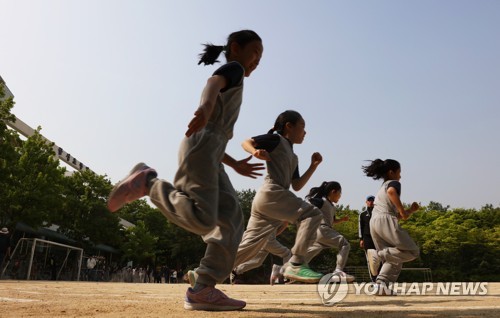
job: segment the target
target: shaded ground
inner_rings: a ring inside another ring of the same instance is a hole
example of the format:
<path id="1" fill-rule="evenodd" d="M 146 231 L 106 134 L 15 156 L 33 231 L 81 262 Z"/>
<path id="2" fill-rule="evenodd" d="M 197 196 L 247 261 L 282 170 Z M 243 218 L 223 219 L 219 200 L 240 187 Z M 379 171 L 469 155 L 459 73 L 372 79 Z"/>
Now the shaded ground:
<path id="1" fill-rule="evenodd" d="M 316 290 L 316 285 L 218 285 L 222 290 L 232 297 L 247 300 L 247 306 L 244 310 L 230 313 L 202 312 L 187 311 L 183 309 L 183 299 L 187 284 L 142 284 L 120 283 L 67 282 L 26 281 L 0 281 L 0 317 L 159 317 L 233 317 L 381 317 L 385 318 L 400 317 L 500 317 L 500 283 L 489 283 L 487 295 L 481 296 L 437 296 L 431 292 L 424 296 L 407 296 L 385 297 L 361 294 L 357 296 L 354 286 L 350 285 L 347 297 L 332 307 L 324 306 L 321 301 Z"/>

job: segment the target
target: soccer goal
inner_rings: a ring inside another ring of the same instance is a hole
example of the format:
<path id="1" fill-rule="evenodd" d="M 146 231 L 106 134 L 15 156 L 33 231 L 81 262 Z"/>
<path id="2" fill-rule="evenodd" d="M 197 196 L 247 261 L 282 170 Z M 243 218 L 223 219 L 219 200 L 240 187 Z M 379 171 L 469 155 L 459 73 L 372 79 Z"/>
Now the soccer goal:
<path id="1" fill-rule="evenodd" d="M 83 249 L 76 247 L 36 238 L 21 238 L 18 242 L 8 262 L 4 262 L 4 268 L 1 268 L 0 279 L 52 280 L 78 281 L 80 277 L 81 266 L 83 257 Z"/>

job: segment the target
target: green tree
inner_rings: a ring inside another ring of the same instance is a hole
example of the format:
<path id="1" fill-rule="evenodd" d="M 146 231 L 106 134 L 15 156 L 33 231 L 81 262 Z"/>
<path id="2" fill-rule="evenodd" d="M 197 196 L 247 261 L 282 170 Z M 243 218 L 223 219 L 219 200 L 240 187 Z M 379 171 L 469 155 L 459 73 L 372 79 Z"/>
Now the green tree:
<path id="1" fill-rule="evenodd" d="M 149 233 L 157 238 L 154 256 L 147 262 L 159 265 L 167 265 L 171 268 L 181 269 L 197 267 L 199 263 L 199 260 L 203 257 L 205 249 L 205 244 L 199 236 L 189 232 L 168 221 L 162 213 L 156 208 L 149 205 L 145 199 L 135 201 L 123 207 L 120 211 L 118 215 L 124 219 L 134 224 L 138 222 L 142 222 Z"/>
<path id="2" fill-rule="evenodd" d="M 256 194 L 256 191 L 252 189 L 245 189 L 247 190 L 235 191 L 237 192 L 237 196 L 242 210 L 244 218 L 244 223 L 247 224 L 250 216 L 252 203 L 254 198 Z"/>
<path id="3" fill-rule="evenodd" d="M 143 221 L 137 221 L 134 227 L 131 227 L 125 230 L 125 241 L 122 246 L 123 256 L 124 260 L 132 260 L 136 264 L 147 264 L 151 262 L 154 258 L 156 253 L 156 243 L 158 238 L 151 234 L 147 229 Z"/>
<path id="4" fill-rule="evenodd" d="M 0 225 L 11 227 L 15 224 L 12 218 L 13 210 L 13 196 L 16 194 L 14 190 L 17 183 L 19 153 L 17 149 L 21 146 L 21 141 L 18 134 L 14 131 L 8 128 L 7 123 L 15 120 L 15 116 L 11 115 L 11 110 L 15 104 L 12 97 L 5 99 L 4 88 L 4 84 L 0 83 Z"/>
<path id="5" fill-rule="evenodd" d="M 420 258 L 421 266 L 431 268 L 435 277 L 441 281 L 466 281 L 483 280 L 496 281 L 500 278 L 496 270 L 500 265 L 499 235 L 500 231 L 500 208 L 494 208 L 488 204 L 479 211 L 472 209 L 455 209 L 444 212 L 432 210 L 428 207 L 412 215 L 403 225 L 421 248 Z"/>
<path id="6" fill-rule="evenodd" d="M 61 226 L 61 232 L 73 239 L 79 242 L 91 244 L 97 244 L 101 243 L 110 245 L 115 247 L 119 246 L 122 239 L 121 229 L 118 216 L 109 212 L 106 205 L 108 196 L 111 189 L 111 182 L 103 176 L 98 175 L 88 169 L 81 171 L 76 171 L 65 178 L 65 186 L 63 191 L 64 203 L 64 207 L 58 215 L 54 217 L 54 221 Z"/>
<path id="7" fill-rule="evenodd" d="M 447 212 L 450 207 L 448 204 L 446 207 L 442 205 L 442 204 L 438 202 L 430 201 L 426 209 L 428 210 L 426 211 L 430 211 Z"/>
<path id="8" fill-rule="evenodd" d="M 15 180 L 9 189 L 9 195 L 10 205 L 6 210 L 7 216 L 12 223 L 23 222 L 34 228 L 37 228 L 50 222 L 53 211 L 60 211 L 62 206 L 62 198 L 61 196 L 64 173 L 65 169 L 59 167 L 58 159 L 54 157 L 53 148 L 53 144 L 48 144 L 40 133 L 40 127 L 35 131 L 34 135 L 27 138 L 17 150 L 19 154 L 19 158 L 16 166 L 14 178 Z"/>

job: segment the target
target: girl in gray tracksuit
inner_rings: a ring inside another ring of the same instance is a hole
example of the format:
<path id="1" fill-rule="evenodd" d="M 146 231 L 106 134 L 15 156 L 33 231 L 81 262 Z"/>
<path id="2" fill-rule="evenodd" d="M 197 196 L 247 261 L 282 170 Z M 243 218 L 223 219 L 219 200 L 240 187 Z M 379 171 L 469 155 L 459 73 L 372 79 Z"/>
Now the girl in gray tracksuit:
<path id="1" fill-rule="evenodd" d="M 338 182 L 334 181 L 327 182 L 325 181 L 318 187 L 312 188 L 306 197 L 308 201 L 319 208 L 323 214 L 323 220 L 318 228 L 316 240 L 312 246 L 308 250 L 306 261 L 308 263 L 324 249 L 334 247 L 338 249 L 337 260 L 333 278 L 342 281 L 350 282 L 354 281 L 354 276 L 347 274 L 343 271 L 347 261 L 350 249 L 350 245 L 347 239 L 332 227 L 334 223 L 341 223 L 338 221 L 347 221 L 348 217 L 340 220 L 335 219 L 336 208 L 333 203 L 337 203 L 341 196 L 342 191 L 341 186 Z"/>
<path id="2" fill-rule="evenodd" d="M 292 256 L 284 271 L 284 276 L 292 280 L 304 282 L 318 282 L 323 275 L 308 268 L 306 258 L 308 248 L 313 244 L 316 237 L 316 231 L 321 221 L 321 213 L 318 208 L 298 197 L 289 190 L 290 185 L 297 191 L 302 188 L 322 161 L 322 156 L 318 152 L 312 155 L 311 164 L 308 170 L 300 177 L 298 170 L 298 159 L 293 150 L 293 144 L 302 142 L 305 135 L 305 121 L 298 112 L 288 110 L 279 115 L 273 128 L 268 134 L 257 136 L 247 140 L 242 144 L 243 148 L 255 157 L 266 161 L 268 173 L 262 186 L 257 193 L 252 203 L 250 220 L 239 247 L 234 267 L 252 259 L 265 247 L 269 240 L 273 238 L 276 230 L 284 221 L 297 224 L 297 232 L 295 244 L 291 250 Z"/>
<path id="3" fill-rule="evenodd" d="M 406 220 L 411 214 L 419 209 L 418 203 L 413 202 L 409 209 L 405 209 L 400 199 L 401 191 L 401 185 L 399 181 L 401 178 L 401 165 L 395 160 L 389 159 L 385 160 L 377 159 L 370 162 L 370 164 L 362 167 L 366 176 L 371 177 L 376 180 L 383 179 L 384 181 L 376 196 L 370 222 L 370 229 L 376 250 L 368 250 L 368 261 L 370 266 L 370 270 L 373 274 L 377 274 L 376 283 L 388 285 L 390 283 L 396 282 L 401 271 L 403 263 L 411 261 L 415 259 L 419 256 L 419 248 L 406 231 L 400 227 L 398 220 L 401 219 Z M 381 261 L 383 264 L 379 273 L 378 270 Z"/>
<path id="4" fill-rule="evenodd" d="M 216 283 L 223 281 L 229 276 L 244 228 L 242 213 L 236 193 L 221 163 L 229 165 L 242 175 L 255 177 L 258 164 L 248 164 L 251 157 L 237 161 L 225 153 L 227 143 L 233 136 L 233 129 L 238 117 L 242 101 L 244 81 L 257 67 L 263 52 L 262 41 L 258 34 L 250 30 L 242 30 L 230 34 L 226 45 L 220 46 L 207 44 L 199 62 L 207 65 L 216 62 L 219 55 L 224 51 L 228 62 L 216 70 L 208 80 L 201 96 L 200 104 L 188 126 L 186 133 L 179 150 L 179 166 L 173 184 L 155 177 L 157 172 L 142 163 L 135 166 L 127 177 L 115 186 L 108 201 L 108 206 L 113 212 L 128 203 L 147 194 L 169 221 L 195 234 L 199 234 L 207 245 L 206 251 L 196 272 L 198 277 L 193 287 L 187 289 L 184 306 L 188 310 L 236 310 L 245 307 L 245 302 L 227 297 L 223 292 L 215 288 Z"/>

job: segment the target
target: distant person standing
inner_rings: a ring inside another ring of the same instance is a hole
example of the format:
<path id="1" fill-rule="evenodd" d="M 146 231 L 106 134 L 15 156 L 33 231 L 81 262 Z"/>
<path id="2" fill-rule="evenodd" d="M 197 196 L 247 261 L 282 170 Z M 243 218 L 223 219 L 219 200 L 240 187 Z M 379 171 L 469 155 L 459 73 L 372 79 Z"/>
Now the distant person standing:
<path id="1" fill-rule="evenodd" d="M 177 278 L 177 272 L 174 268 L 174 270 L 172 270 L 170 277 L 170 282 L 173 283 L 178 283 Z"/>
<path id="2" fill-rule="evenodd" d="M 162 271 L 162 267 L 160 266 L 156 266 L 153 272 L 154 279 L 154 283 L 161 283 Z"/>
<path id="3" fill-rule="evenodd" d="M 4 226 L 0 231 L 0 273 L 2 270 L 4 265 L 4 261 L 7 262 L 10 258 L 10 237 L 8 229 Z"/>
<path id="4" fill-rule="evenodd" d="M 49 261 L 50 265 L 51 276 L 51 280 L 57 280 L 57 266 L 55 256 L 52 254 L 51 253 Z"/>
<path id="5" fill-rule="evenodd" d="M 169 283 L 170 281 L 170 270 L 168 266 L 166 265 L 162 267 L 162 273 L 164 277 L 164 281 L 165 283 Z"/>
<path id="6" fill-rule="evenodd" d="M 94 269 L 97 264 L 97 260 L 96 258 L 92 256 L 87 259 L 87 264 L 86 262 L 87 268 L 87 280 L 92 281 L 96 280 L 97 275 L 96 274 L 94 270 Z"/>
<path id="7" fill-rule="evenodd" d="M 360 242 L 360 247 L 365 250 L 365 256 L 368 249 L 377 250 L 373 242 L 370 231 L 370 221 L 372 213 L 374 206 L 374 202 L 375 198 L 373 195 L 369 195 L 366 199 L 366 207 L 363 212 L 359 214 L 358 231 Z M 371 272 L 368 263 L 368 266 L 370 276 L 372 281 L 375 282 L 376 277 L 376 273 Z M 368 257 L 367 259 L 367 264 L 368 262 Z"/>

